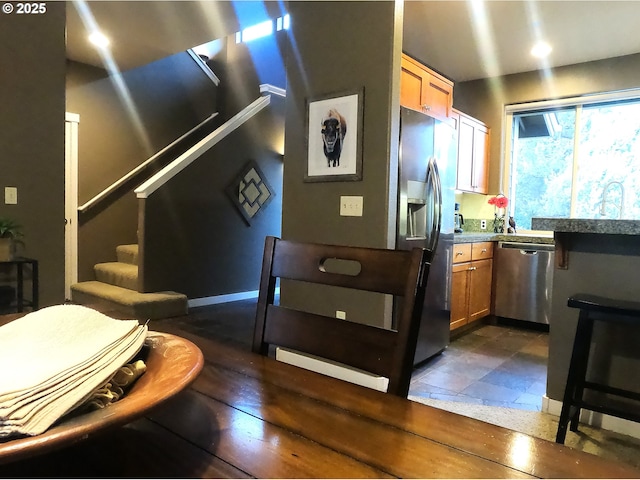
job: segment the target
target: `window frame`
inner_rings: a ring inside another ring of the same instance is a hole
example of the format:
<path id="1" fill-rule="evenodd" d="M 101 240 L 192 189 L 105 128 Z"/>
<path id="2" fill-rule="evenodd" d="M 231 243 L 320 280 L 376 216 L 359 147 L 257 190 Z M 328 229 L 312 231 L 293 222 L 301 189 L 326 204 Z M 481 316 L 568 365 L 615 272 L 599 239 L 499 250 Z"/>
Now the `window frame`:
<path id="1" fill-rule="evenodd" d="M 515 114 L 558 109 L 568 107 L 576 107 L 576 124 L 580 125 L 582 110 L 584 106 L 609 102 L 612 103 L 628 101 L 640 101 L 640 88 L 635 88 L 615 91 L 554 99 L 510 104 L 505 104 L 503 115 L 501 168 L 500 191 L 511 193 L 511 174 L 513 154 L 513 118 Z M 579 130 L 574 136 L 573 172 L 572 177 L 570 218 L 575 218 L 577 190 L 574 184 L 577 174 L 578 162 L 578 147 L 580 139 Z M 516 202 L 510 202 L 509 213 L 511 216 Z"/>

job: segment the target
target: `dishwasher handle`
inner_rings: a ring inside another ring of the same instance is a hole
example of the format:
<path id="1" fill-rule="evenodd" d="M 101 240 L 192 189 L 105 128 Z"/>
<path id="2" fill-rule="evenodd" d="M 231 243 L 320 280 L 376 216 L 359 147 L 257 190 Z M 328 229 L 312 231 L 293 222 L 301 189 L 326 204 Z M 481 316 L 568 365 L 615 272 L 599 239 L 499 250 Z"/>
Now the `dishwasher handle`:
<path id="1" fill-rule="evenodd" d="M 502 241 L 498 243 L 498 249 L 511 249 L 520 250 L 521 253 L 526 254 L 534 254 L 538 252 L 550 252 L 555 250 L 554 244 L 548 244 L 525 242 L 514 242 Z"/>
<path id="2" fill-rule="evenodd" d="M 520 252 L 523 255 L 536 255 L 538 254 L 538 250 L 527 250 L 521 249 Z"/>

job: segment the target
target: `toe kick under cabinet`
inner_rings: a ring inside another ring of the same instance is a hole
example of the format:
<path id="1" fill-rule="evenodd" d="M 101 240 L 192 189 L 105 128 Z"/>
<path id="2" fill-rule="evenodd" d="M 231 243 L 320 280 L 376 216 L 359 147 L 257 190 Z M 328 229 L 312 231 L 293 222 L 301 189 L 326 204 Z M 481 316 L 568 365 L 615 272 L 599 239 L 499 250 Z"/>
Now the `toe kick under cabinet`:
<path id="1" fill-rule="evenodd" d="M 489 315 L 491 311 L 491 299 L 493 256 L 493 242 L 468 243 L 455 244 L 453 252 L 452 279 L 452 292 L 450 329 L 454 330 Z"/>

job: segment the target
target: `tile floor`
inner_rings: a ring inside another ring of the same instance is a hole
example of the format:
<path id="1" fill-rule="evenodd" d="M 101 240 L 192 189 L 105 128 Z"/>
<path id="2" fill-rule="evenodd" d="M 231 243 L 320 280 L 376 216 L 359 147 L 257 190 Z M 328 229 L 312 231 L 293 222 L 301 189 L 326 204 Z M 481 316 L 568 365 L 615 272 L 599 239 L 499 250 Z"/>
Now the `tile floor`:
<path id="1" fill-rule="evenodd" d="M 410 395 L 445 400 L 541 411 L 542 396 L 546 393 L 546 374 L 548 351 L 548 332 L 521 327 L 498 325 L 485 325 L 454 340 L 442 354 L 417 367 L 412 377 Z"/>

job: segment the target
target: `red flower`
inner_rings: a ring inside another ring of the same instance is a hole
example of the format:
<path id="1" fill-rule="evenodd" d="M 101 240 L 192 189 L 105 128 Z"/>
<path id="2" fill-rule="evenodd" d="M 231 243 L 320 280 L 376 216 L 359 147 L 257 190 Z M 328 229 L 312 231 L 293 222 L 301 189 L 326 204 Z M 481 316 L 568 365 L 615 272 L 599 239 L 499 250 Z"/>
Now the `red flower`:
<path id="1" fill-rule="evenodd" d="M 501 194 L 494 197 L 491 197 L 488 201 L 488 203 L 497 207 L 498 208 L 506 208 L 508 204 L 508 198 Z"/>

